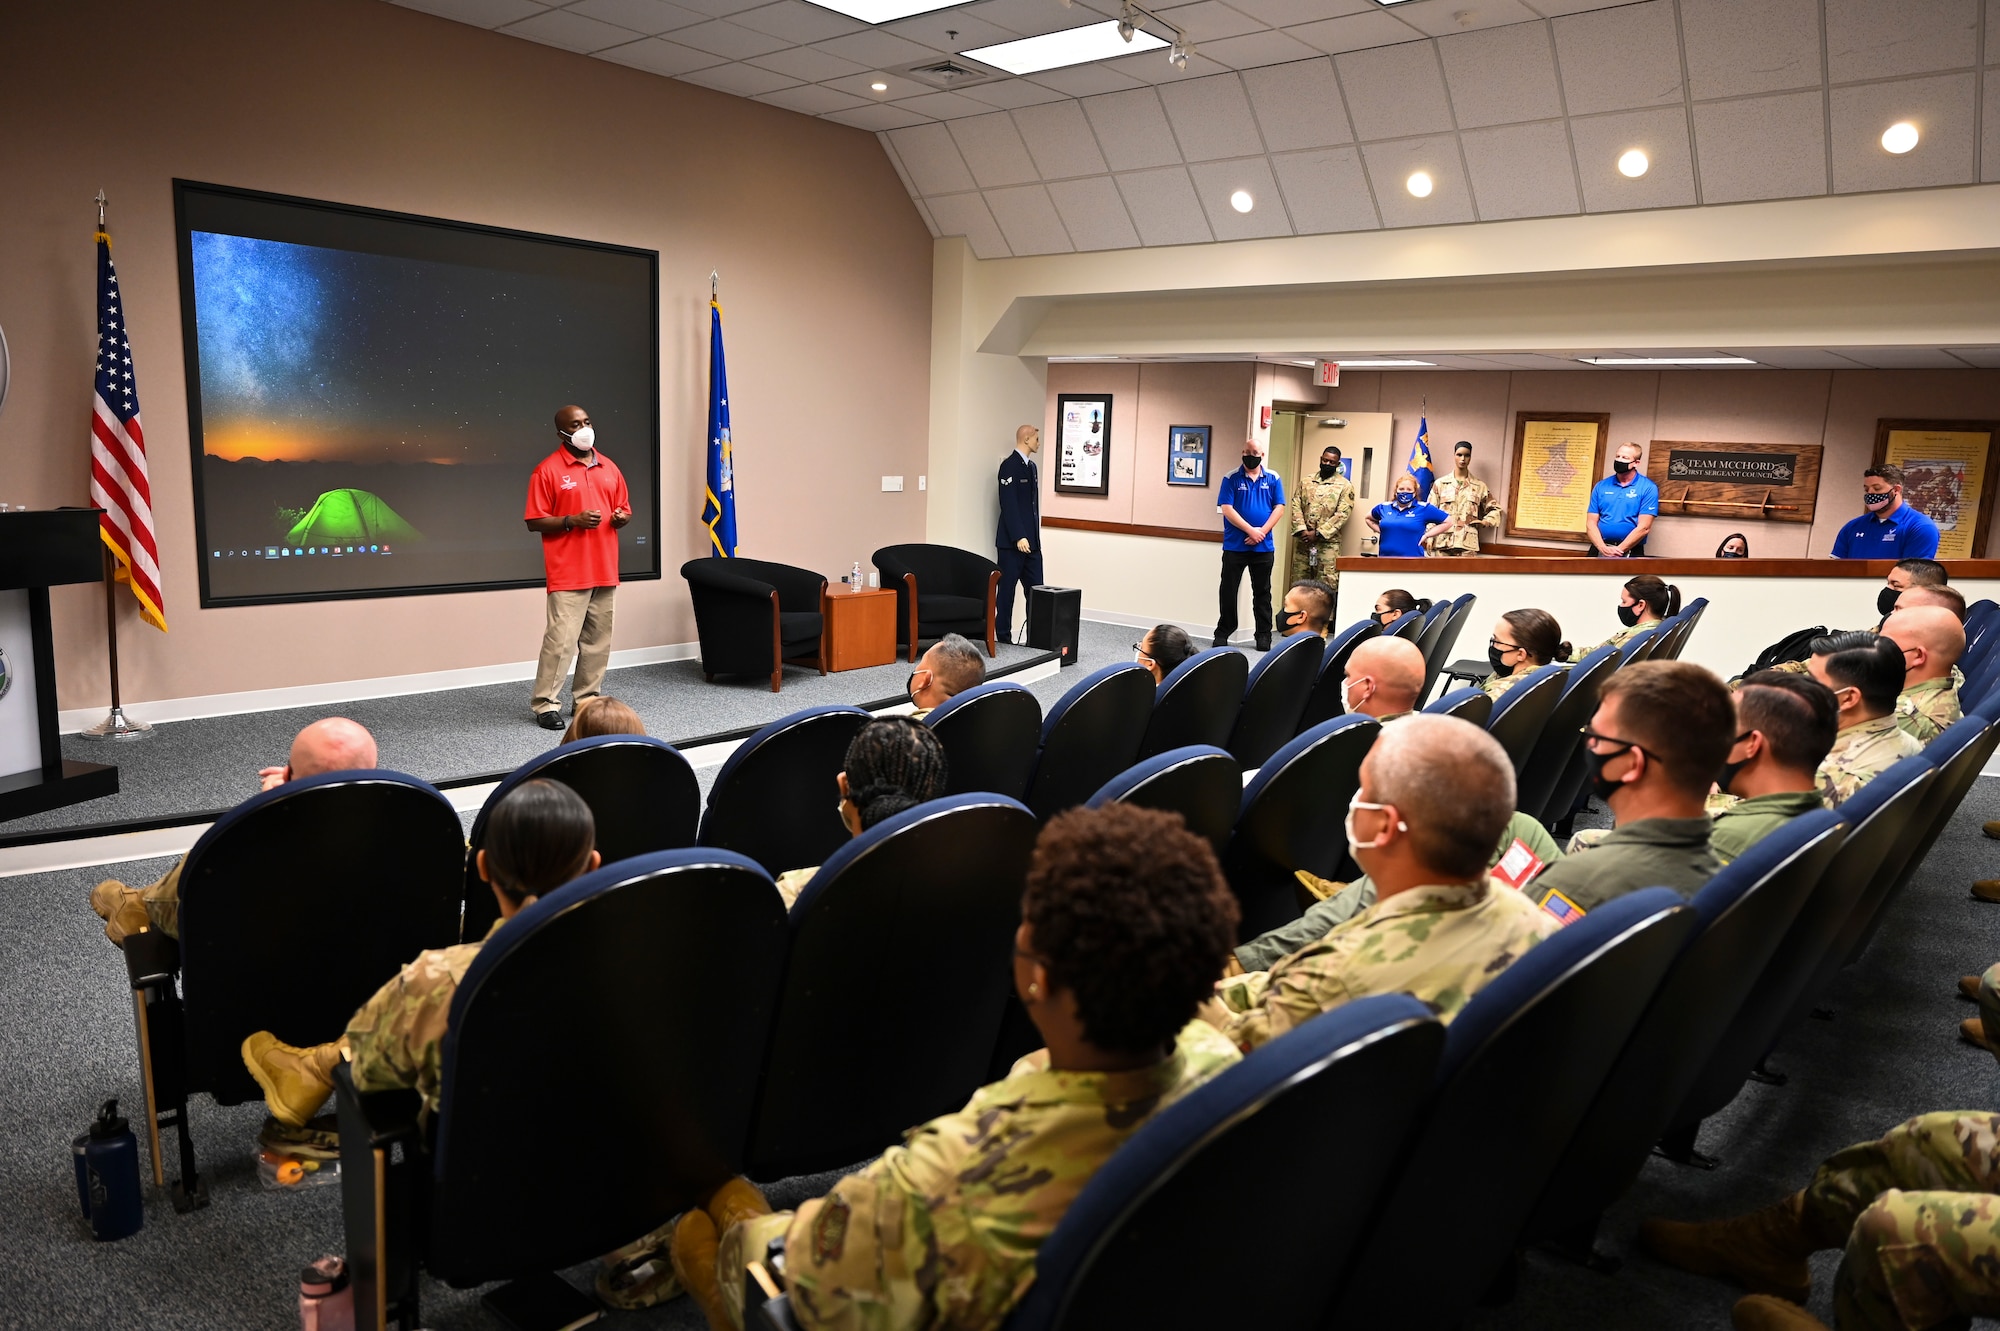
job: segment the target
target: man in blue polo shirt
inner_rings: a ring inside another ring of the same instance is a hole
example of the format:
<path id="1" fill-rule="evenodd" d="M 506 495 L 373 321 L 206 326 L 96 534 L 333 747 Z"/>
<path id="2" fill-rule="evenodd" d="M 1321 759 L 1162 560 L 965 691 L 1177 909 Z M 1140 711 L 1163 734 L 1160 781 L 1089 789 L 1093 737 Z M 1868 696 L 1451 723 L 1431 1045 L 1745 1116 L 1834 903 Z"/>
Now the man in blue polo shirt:
<path id="1" fill-rule="evenodd" d="M 1860 559 L 1935 559 L 1941 535 L 1935 523 L 1904 501 L 1904 472 L 1894 464 L 1880 464 L 1864 470 L 1863 497 L 1867 512 L 1841 526 L 1833 548 L 1833 557 Z"/>
<path id="2" fill-rule="evenodd" d="M 1242 465 L 1220 481 L 1217 508 L 1225 523 L 1219 598 L 1219 615 L 1212 645 L 1223 646 L 1238 627 L 1237 600 L 1243 573 L 1250 571 L 1253 620 L 1256 648 L 1262 651 L 1270 648 L 1273 618 L 1270 581 L 1275 547 L 1272 532 L 1283 516 L 1285 493 L 1281 480 L 1263 468 L 1264 447 L 1254 440 L 1246 441 L 1241 456 Z"/>
<path id="3" fill-rule="evenodd" d="M 1658 486 L 1637 471 L 1642 450 L 1635 442 L 1621 444 L 1614 454 L 1614 475 L 1601 480 L 1592 490 L 1587 506 L 1586 527 L 1593 554 L 1599 557 L 1643 556 L 1645 542 L 1659 510 Z"/>

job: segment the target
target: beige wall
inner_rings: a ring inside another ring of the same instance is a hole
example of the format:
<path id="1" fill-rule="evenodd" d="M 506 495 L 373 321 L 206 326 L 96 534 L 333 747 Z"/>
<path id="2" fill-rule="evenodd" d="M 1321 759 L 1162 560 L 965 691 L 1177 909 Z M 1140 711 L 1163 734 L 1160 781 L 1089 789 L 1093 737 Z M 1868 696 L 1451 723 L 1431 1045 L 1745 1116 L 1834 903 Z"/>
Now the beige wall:
<path id="1" fill-rule="evenodd" d="M 1048 367 L 1044 436 L 1051 441 L 1050 465 L 1043 468 L 1045 515 L 1154 526 L 1210 528 L 1216 524 L 1216 481 L 1239 464 L 1242 440 L 1238 434 L 1250 410 L 1255 367 L 1244 361 L 1191 364 L 1056 364 Z M 1058 430 L 1057 400 L 1060 393 L 1112 393 L 1110 494 L 1103 497 L 1054 493 L 1053 443 Z M 1166 485 L 1168 430 L 1179 425 L 1212 426 L 1209 485 L 1202 487 Z"/>
<path id="2" fill-rule="evenodd" d="M 866 133 L 370 0 L 204 0 L 196 6 L 109 0 L 102 5 L 0 5 L 0 42 L 10 69 L 0 107 L 0 315 L 14 355 L 14 390 L 0 424 L 0 499 L 39 507 L 86 502 L 88 417 L 94 324 L 90 196 L 105 188 L 141 389 L 171 634 L 159 635 L 126 613 L 121 640 L 126 699 L 167 698 L 497 664 L 532 658 L 543 618 L 535 590 L 203 611 L 199 609 L 170 181 L 177 177 L 653 249 L 660 251 L 663 581 L 631 584 L 619 600 L 618 647 L 654 646 L 694 637 L 679 563 L 703 549 L 697 540 L 706 406 L 707 273 L 723 274 L 743 553 L 836 572 L 882 543 L 920 538 L 926 514 L 914 477 L 925 472 L 933 244 L 878 144 Z M 106 687 L 99 592 L 69 587 L 54 602 L 63 707 L 102 703 Z M 905 474 L 904 494 L 880 493 L 882 474 Z"/>

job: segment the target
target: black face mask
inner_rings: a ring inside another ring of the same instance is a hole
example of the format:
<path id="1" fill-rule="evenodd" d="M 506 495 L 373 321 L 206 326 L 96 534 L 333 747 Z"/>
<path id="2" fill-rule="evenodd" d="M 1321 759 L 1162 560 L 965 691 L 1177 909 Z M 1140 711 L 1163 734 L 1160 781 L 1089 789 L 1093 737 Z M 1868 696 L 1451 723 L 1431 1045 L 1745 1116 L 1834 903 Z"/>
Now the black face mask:
<path id="1" fill-rule="evenodd" d="M 1256 471 L 1261 463 L 1261 456 L 1247 452 L 1241 455 L 1242 466 L 1245 471 Z"/>
<path id="2" fill-rule="evenodd" d="M 1625 460 L 1614 460 L 1614 469 L 1615 473 L 1621 476 L 1631 473 L 1634 469 L 1635 464 Z"/>
<path id="3" fill-rule="evenodd" d="M 1896 607 L 1900 594 L 1897 589 L 1885 586 L 1879 591 L 1876 604 L 1880 616 L 1886 618 Z"/>
<path id="4" fill-rule="evenodd" d="M 1389 621 L 1388 617 L 1391 612 L 1376 611 L 1371 613 L 1369 617 L 1379 624 L 1385 624 Z"/>
<path id="5" fill-rule="evenodd" d="M 1339 468 L 1337 463 L 1322 462 L 1319 466 L 1319 477 L 1323 480 L 1329 479 L 1338 473 Z"/>
<path id="6" fill-rule="evenodd" d="M 1586 746 L 1584 751 L 1593 793 L 1599 800 L 1608 804 L 1609 799 L 1624 782 L 1617 780 L 1607 780 L 1602 774 L 1607 762 L 1623 752 L 1630 752 L 1633 746 L 1608 754 L 1599 754 Z"/>
<path id="7" fill-rule="evenodd" d="M 1489 647 L 1487 655 L 1494 676 L 1506 676 L 1511 675 L 1513 669 L 1502 662 L 1505 654 L 1501 649 Z"/>
<path id="8" fill-rule="evenodd" d="M 1303 616 L 1297 613 L 1280 609 L 1275 618 L 1277 630 L 1282 635 L 1289 634 L 1295 626 L 1302 620 Z"/>
<path id="9" fill-rule="evenodd" d="M 1749 759 L 1735 762 L 1725 762 L 1716 779 L 1717 789 L 1725 794 L 1730 793 L 1733 779 L 1742 768 L 1748 765 Z M 1735 738 L 1732 744 L 1740 743 L 1750 737 L 1751 731 Z"/>
<path id="10" fill-rule="evenodd" d="M 1636 605 L 1620 605 L 1617 609 L 1617 614 L 1622 624 L 1628 627 L 1636 626 L 1640 618 L 1640 607 Z"/>

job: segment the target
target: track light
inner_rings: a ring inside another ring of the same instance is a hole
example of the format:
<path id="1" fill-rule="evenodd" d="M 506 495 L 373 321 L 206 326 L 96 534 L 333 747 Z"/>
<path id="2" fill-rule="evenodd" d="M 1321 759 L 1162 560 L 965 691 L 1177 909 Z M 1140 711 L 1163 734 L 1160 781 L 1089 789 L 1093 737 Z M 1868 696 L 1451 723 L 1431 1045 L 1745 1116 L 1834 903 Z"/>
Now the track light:
<path id="1" fill-rule="evenodd" d="M 1133 40 L 1136 29 L 1135 24 L 1128 16 L 1120 20 L 1117 29 L 1119 36 L 1128 43 Z"/>
<path id="2" fill-rule="evenodd" d="M 1170 64 L 1178 70 L 1185 70 L 1192 47 L 1183 40 L 1175 42 L 1170 48 L 1168 59 Z"/>

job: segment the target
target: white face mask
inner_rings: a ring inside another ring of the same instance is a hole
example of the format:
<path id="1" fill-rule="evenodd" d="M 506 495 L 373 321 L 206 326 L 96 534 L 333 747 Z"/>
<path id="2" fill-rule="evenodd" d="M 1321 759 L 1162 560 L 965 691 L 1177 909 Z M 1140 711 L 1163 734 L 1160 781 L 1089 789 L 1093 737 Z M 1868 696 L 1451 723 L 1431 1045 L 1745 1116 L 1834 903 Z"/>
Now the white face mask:
<path id="1" fill-rule="evenodd" d="M 1348 712 L 1357 712 L 1360 706 L 1369 700 L 1365 698 L 1358 702 L 1353 699 L 1351 691 L 1354 683 L 1361 681 L 1352 681 L 1343 685 L 1343 702 Z"/>
<path id="2" fill-rule="evenodd" d="M 579 452 L 588 452 L 594 447 L 594 429 L 586 424 L 565 437 L 570 445 Z"/>
<path id="3" fill-rule="evenodd" d="M 1358 843 L 1355 837 L 1352 814 L 1359 809 L 1370 809 L 1379 811 L 1391 807 L 1385 804 L 1361 801 L 1358 791 L 1350 801 L 1344 820 L 1344 829 L 1350 853 L 1378 849 L 1385 843 L 1379 839 L 1370 843 Z M 1397 820 L 1394 825 L 1395 832 L 1407 832 L 1408 828 L 1405 822 Z"/>

